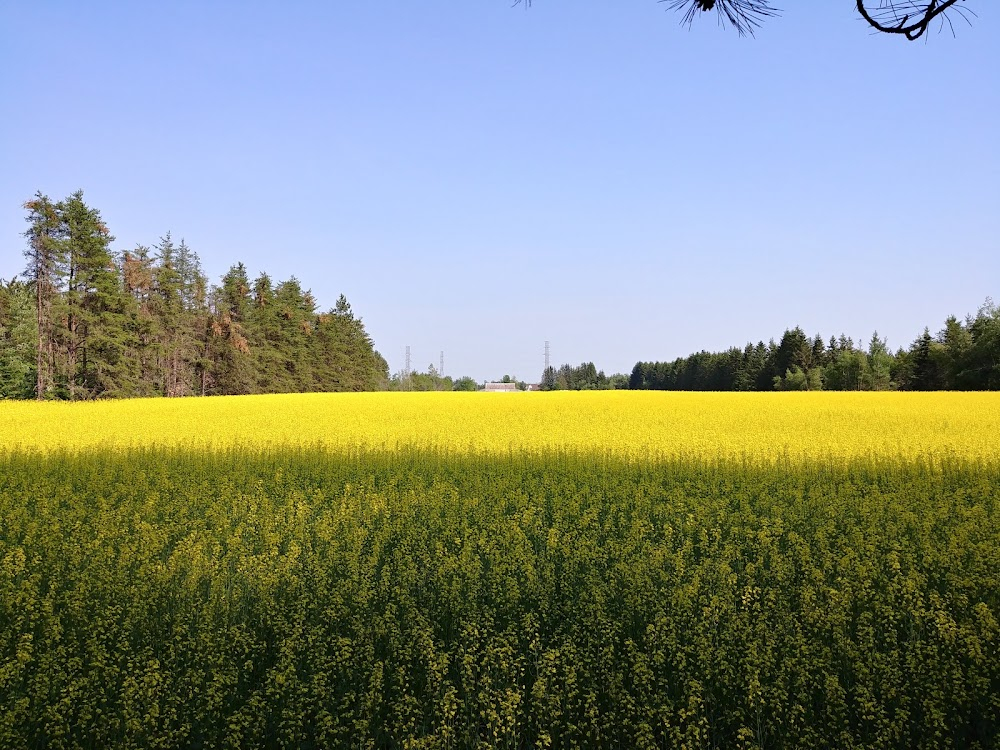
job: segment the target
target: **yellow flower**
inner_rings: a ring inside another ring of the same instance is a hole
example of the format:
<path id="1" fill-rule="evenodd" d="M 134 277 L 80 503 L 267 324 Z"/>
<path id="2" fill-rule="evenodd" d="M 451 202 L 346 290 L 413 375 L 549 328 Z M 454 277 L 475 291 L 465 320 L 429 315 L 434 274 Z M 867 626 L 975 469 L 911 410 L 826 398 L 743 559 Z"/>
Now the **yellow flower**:
<path id="1" fill-rule="evenodd" d="M 708 459 L 781 460 L 820 458 L 953 456 L 993 461 L 998 458 L 996 435 L 1000 434 L 1000 393 L 691 393 L 645 392 L 571 392 L 506 394 L 438 393 L 295 394 L 174 399 L 147 399 L 77 403 L 0 402 L 0 451 L 51 451 L 164 446 L 207 450 L 243 447 L 263 450 L 285 446 L 320 447 L 333 451 L 419 447 L 462 453 L 492 453 L 562 451 L 596 452 L 640 459 L 679 455 Z"/>

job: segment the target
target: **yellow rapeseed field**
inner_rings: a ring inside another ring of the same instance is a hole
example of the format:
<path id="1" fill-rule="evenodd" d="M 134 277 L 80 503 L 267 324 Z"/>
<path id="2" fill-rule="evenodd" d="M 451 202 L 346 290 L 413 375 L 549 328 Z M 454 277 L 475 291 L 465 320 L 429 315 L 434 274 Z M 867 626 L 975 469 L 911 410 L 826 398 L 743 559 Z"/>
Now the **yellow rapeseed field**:
<path id="1" fill-rule="evenodd" d="M 214 449 L 237 447 L 321 446 L 330 450 L 417 447 L 463 452 L 491 452 L 559 450 L 597 451 L 637 457 L 671 455 L 769 460 L 784 457 L 907 457 L 945 453 L 991 461 L 1000 457 L 1000 393 L 770 393 L 558 392 L 505 394 L 465 393 L 400 393 L 306 394 L 62 403 L 0 402 L 0 451 L 27 450 L 42 451 L 162 446 Z"/>

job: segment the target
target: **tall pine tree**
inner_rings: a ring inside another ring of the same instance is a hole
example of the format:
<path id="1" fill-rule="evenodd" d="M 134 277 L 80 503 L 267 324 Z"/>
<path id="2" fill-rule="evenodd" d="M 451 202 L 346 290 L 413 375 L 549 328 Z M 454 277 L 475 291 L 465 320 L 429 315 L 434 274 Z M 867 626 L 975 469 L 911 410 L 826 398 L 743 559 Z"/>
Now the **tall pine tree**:
<path id="1" fill-rule="evenodd" d="M 124 290 L 109 247 L 113 239 L 98 210 L 85 205 L 82 191 L 77 191 L 63 203 L 63 213 L 66 229 L 67 256 L 70 262 L 67 319 L 68 365 L 67 374 L 71 398 L 94 398 L 102 396 L 127 396 L 135 393 L 136 384 L 127 380 L 126 354 L 130 346 L 127 321 L 127 308 Z"/>
<path id="2" fill-rule="evenodd" d="M 25 233 L 28 243 L 24 254 L 29 263 L 23 275 L 33 286 L 36 318 L 36 367 L 35 397 L 40 400 L 53 397 L 56 379 L 56 330 L 55 309 L 59 302 L 61 289 L 61 270 L 65 262 L 65 249 L 63 243 L 65 228 L 59 204 L 53 202 L 39 191 L 35 196 L 24 204 L 29 225 Z"/>

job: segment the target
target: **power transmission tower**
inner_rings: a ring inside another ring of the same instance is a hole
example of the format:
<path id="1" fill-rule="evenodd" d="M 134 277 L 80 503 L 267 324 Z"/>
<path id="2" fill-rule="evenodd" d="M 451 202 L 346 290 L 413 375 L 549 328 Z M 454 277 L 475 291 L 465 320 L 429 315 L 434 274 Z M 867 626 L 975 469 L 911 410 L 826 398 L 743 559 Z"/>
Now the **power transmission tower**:
<path id="1" fill-rule="evenodd" d="M 410 389 L 411 359 L 411 355 L 410 346 L 406 346 L 405 351 L 405 361 L 403 375 L 403 387 L 406 391 Z"/>
<path id="2" fill-rule="evenodd" d="M 545 341 L 544 348 L 544 372 L 548 371 L 550 367 L 550 345 L 549 341 Z"/>
<path id="3" fill-rule="evenodd" d="M 440 353 L 439 376 L 443 378 L 444 376 L 444 353 L 443 349 Z"/>

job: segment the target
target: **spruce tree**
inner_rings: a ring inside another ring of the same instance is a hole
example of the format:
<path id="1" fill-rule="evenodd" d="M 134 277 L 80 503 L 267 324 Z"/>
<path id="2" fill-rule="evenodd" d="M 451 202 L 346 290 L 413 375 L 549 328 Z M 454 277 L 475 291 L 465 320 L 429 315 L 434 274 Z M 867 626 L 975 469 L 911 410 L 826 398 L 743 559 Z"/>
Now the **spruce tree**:
<path id="1" fill-rule="evenodd" d="M 184 370 L 182 379 L 183 395 L 200 393 L 204 395 L 209 364 L 206 355 L 206 349 L 210 318 L 208 302 L 208 282 L 203 272 L 199 256 L 183 238 L 177 248 L 176 265 L 181 284 L 182 314 L 180 325 L 180 339 L 179 346 Z"/>
<path id="2" fill-rule="evenodd" d="M 53 397 L 56 378 L 56 339 L 54 307 L 58 304 L 61 288 L 61 270 L 65 262 L 65 248 L 63 243 L 65 227 L 59 206 L 39 191 L 23 205 L 28 212 L 26 219 L 30 225 L 24 234 L 28 241 L 25 254 L 28 264 L 23 276 L 32 284 L 34 295 L 36 324 L 35 367 L 36 380 L 34 390 L 35 397 L 40 400 Z"/>
<path id="3" fill-rule="evenodd" d="M 935 343 L 930 334 L 929 329 L 925 327 L 923 334 L 914 343 L 911 348 L 912 354 L 912 367 L 911 386 L 913 390 L 924 391 L 939 390 L 943 385 L 938 357 L 935 356 Z"/>
<path id="4" fill-rule="evenodd" d="M 978 390 L 1000 390 L 1000 309 L 989 298 L 967 325 L 971 340 L 971 345 L 965 358 L 966 366 L 966 376 L 963 381 L 971 388 Z"/>
<path id="5" fill-rule="evenodd" d="M 282 341 L 284 335 L 274 284 L 268 273 L 261 272 L 253 282 L 246 330 L 251 349 L 255 374 L 255 390 L 264 393 L 279 393 L 293 390 L 290 386 L 283 364 Z"/>
<path id="6" fill-rule="evenodd" d="M 248 394 L 256 392 L 255 375 L 247 329 L 248 314 L 251 302 L 249 282 L 246 269 L 242 263 L 238 263 L 229 270 L 222 280 L 222 286 L 215 290 L 212 316 L 210 327 L 212 338 L 210 346 L 212 364 L 210 392 L 218 394 Z"/>
<path id="7" fill-rule="evenodd" d="M 186 390 L 182 384 L 183 379 L 181 330 L 184 311 L 183 302 L 182 278 L 176 267 L 176 250 L 170 232 L 167 232 L 156 247 L 157 261 L 154 271 L 154 309 L 157 325 L 157 353 L 158 375 L 157 380 L 160 392 L 167 397 L 183 395 Z"/>
<path id="8" fill-rule="evenodd" d="M 134 395 L 136 384 L 127 381 L 126 353 L 131 343 L 128 333 L 125 294 L 110 249 L 113 238 L 97 210 L 86 205 L 81 191 L 77 191 L 64 202 L 63 207 L 70 270 L 69 303 L 67 330 L 70 352 L 68 374 L 71 398 L 93 398 L 105 395 Z"/>
<path id="9" fill-rule="evenodd" d="M 313 390 L 313 379 L 310 341 L 314 330 L 315 302 L 310 293 L 303 291 L 297 279 L 293 277 L 278 285 L 275 291 L 275 301 L 282 334 L 278 343 L 279 362 L 286 385 L 287 390 L 299 392 Z"/>
<path id="10" fill-rule="evenodd" d="M 159 340 L 159 326 L 155 314 L 156 302 L 153 297 L 154 291 L 154 260 L 148 247 L 138 244 L 134 250 L 122 253 L 120 263 L 123 287 L 127 302 L 128 325 L 133 345 L 127 355 L 130 362 L 130 367 L 139 382 L 135 393 L 140 396 L 163 395 L 157 385 L 160 372 L 157 355 Z"/>
<path id="11" fill-rule="evenodd" d="M 879 337 L 877 331 L 873 335 L 869 345 L 867 360 L 868 367 L 865 379 L 865 387 L 869 390 L 888 390 L 893 387 L 891 379 L 892 356 L 887 349 L 887 342 Z"/>

